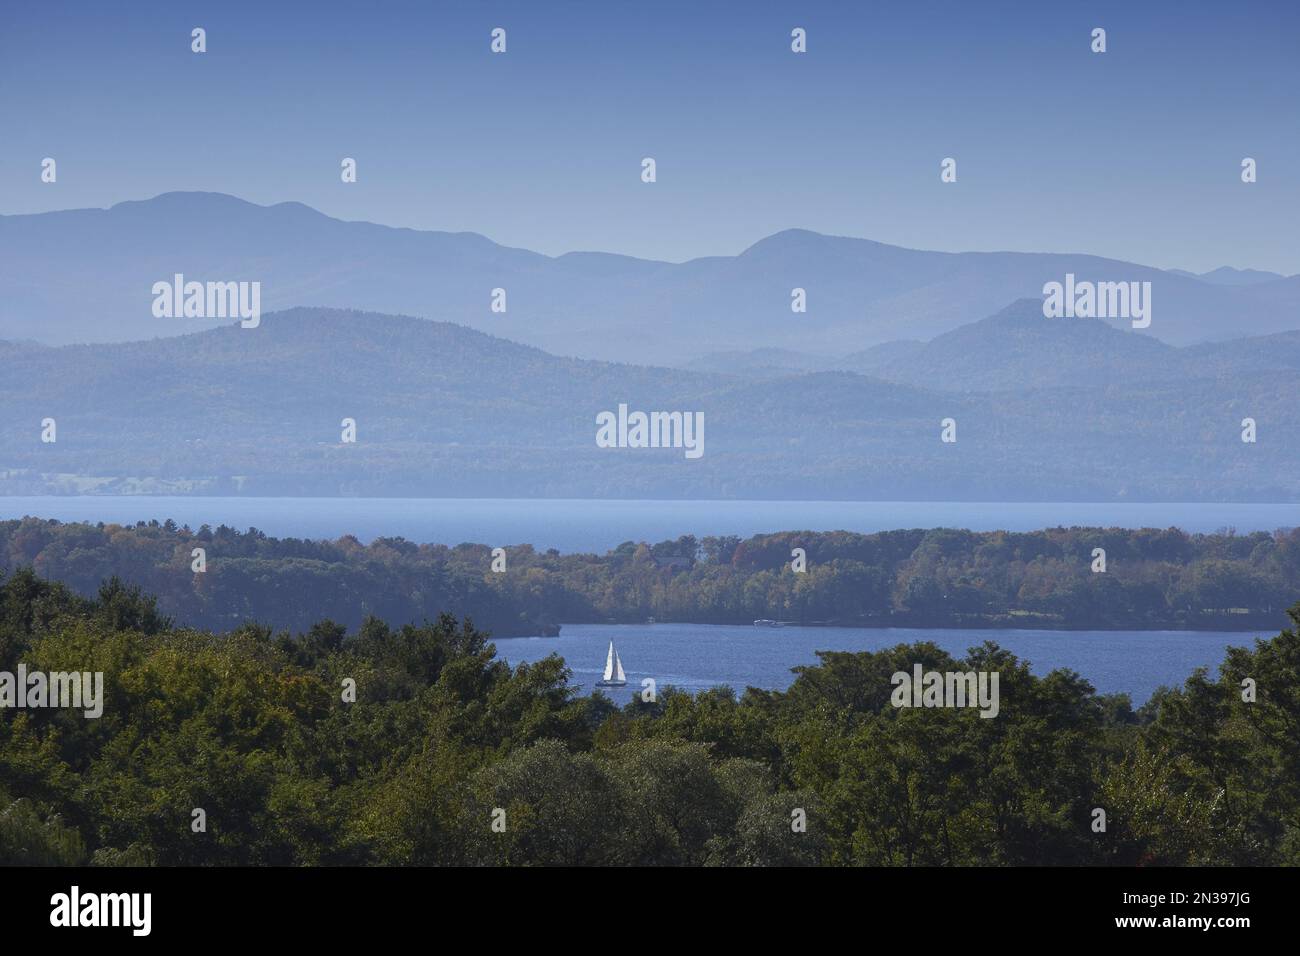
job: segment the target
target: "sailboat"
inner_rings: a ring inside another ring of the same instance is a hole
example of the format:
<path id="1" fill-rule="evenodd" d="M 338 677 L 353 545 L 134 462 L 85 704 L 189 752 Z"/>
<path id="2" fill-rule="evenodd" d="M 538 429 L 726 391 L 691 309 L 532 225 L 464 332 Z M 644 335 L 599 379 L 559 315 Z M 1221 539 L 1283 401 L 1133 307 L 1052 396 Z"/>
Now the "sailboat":
<path id="1" fill-rule="evenodd" d="M 602 679 L 595 686 L 610 687 L 620 687 L 626 685 L 626 677 L 615 647 L 611 639 L 609 646 L 607 657 Z"/>

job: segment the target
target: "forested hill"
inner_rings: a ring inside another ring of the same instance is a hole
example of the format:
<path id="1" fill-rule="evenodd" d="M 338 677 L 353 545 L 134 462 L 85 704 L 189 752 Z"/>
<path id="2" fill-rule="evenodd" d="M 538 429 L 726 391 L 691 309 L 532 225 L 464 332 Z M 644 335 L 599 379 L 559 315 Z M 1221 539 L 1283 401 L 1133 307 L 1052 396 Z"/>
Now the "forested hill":
<path id="1" fill-rule="evenodd" d="M 1276 533 L 1189 535 L 1178 530 L 1070 528 L 1021 533 L 913 529 L 872 534 L 788 532 L 741 538 L 690 537 L 653 544 L 628 542 L 603 555 L 541 553 L 526 545 L 505 547 L 506 571 L 492 572 L 492 544 L 418 544 L 399 538 L 379 538 L 365 546 L 351 536 L 330 542 L 271 538 L 255 530 L 180 528 L 170 521 L 132 526 L 79 524 L 31 518 L 0 522 L 0 570 L 12 575 L 24 567 L 90 597 L 112 576 L 158 597 L 160 611 L 185 625 L 224 630 L 249 621 L 299 633 L 326 617 L 352 630 L 372 615 L 394 626 L 435 618 L 440 612 L 466 617 L 496 636 L 548 633 L 561 623 L 672 621 L 704 623 L 748 623 L 761 617 L 811 625 L 1271 630 L 1285 622 L 1284 610 L 1300 599 L 1300 528 Z M 794 572 L 791 553 L 798 547 L 806 553 L 806 572 Z M 194 549 L 203 548 L 206 571 L 193 572 Z M 1105 572 L 1094 571 L 1097 548 L 1105 551 Z"/>

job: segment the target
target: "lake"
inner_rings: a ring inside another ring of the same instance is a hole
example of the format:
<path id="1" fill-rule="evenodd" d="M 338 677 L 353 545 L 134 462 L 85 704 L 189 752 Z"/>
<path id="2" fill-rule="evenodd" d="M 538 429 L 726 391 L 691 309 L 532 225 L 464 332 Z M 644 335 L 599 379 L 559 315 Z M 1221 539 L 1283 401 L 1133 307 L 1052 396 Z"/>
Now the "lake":
<path id="1" fill-rule="evenodd" d="M 169 518 L 196 529 L 202 524 L 255 527 L 272 536 L 334 539 L 349 533 L 366 542 L 381 536 L 400 536 L 418 543 L 514 545 L 528 542 L 541 550 L 604 552 L 627 540 L 657 542 L 686 534 L 743 536 L 783 530 L 871 532 L 904 528 L 958 527 L 978 531 L 1028 531 L 1053 526 L 1178 527 L 1190 532 L 1210 532 L 1231 526 L 1242 532 L 1300 526 L 1300 504 L 1133 503 L 866 502 L 814 501 L 333 498 L 184 497 L 176 496 L 0 496 L 0 520 L 28 515 L 70 521 L 131 523 Z"/>
<path id="2" fill-rule="evenodd" d="M 1145 702 L 1159 685 L 1181 685 L 1197 666 L 1207 666 L 1214 677 L 1229 645 L 1251 646 L 1256 637 L 1272 637 L 1272 633 L 1155 631 L 1067 631 L 975 629 L 868 629 L 789 626 L 777 629 L 729 625 L 654 624 L 650 625 L 564 625 L 559 637 L 495 639 L 499 657 L 513 664 L 538 661 L 553 652 L 563 657 L 573 673 L 572 683 L 588 694 L 603 671 L 609 640 L 614 641 L 629 681 L 625 688 L 604 691 L 621 704 L 640 691 L 642 678 L 653 677 L 661 690 L 670 684 L 692 692 L 726 684 L 741 692 L 747 685 L 773 690 L 786 689 L 794 678 L 790 667 L 817 664 L 817 650 L 864 651 L 930 640 L 957 657 L 988 639 L 1030 662 L 1032 671 L 1040 676 L 1060 667 L 1080 672 L 1101 693 L 1128 692 L 1135 707 Z"/>

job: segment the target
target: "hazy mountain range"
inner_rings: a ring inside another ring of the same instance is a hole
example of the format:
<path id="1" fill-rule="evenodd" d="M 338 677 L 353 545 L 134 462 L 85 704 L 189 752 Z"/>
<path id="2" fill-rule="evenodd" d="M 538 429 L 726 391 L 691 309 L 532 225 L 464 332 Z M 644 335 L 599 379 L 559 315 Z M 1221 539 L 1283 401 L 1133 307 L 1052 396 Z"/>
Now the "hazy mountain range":
<path id="1" fill-rule="evenodd" d="M 1180 348 L 1094 320 L 1043 318 L 1038 301 L 1029 299 L 931 340 L 846 355 L 857 370 L 815 367 L 736 374 L 570 359 L 446 322 L 343 310 L 299 309 L 264 316 L 260 328 L 224 327 L 177 337 L 113 344 L 52 347 L 29 343 L 0 344 L 0 493 L 152 492 L 329 495 L 929 499 L 958 500 L 1217 500 L 1300 501 L 1300 335 L 1295 332 Z M 680 449 L 596 448 L 596 415 L 623 403 L 635 410 L 704 412 L 704 457 L 688 461 Z M 939 441 L 943 418 L 957 421 L 957 443 Z M 356 419 L 357 443 L 340 442 L 342 419 Z M 1258 422 L 1258 442 L 1240 441 L 1245 416 Z M 57 442 L 40 441 L 44 418 L 56 419 Z"/>
<path id="2" fill-rule="evenodd" d="M 1040 299 L 1019 300 L 997 314 L 943 334 L 928 342 L 905 340 L 886 343 L 839 358 L 775 349 L 715 353 L 690 363 L 689 369 L 739 375 L 770 377 L 816 371 L 849 370 L 896 382 L 950 391 L 993 391 L 1068 385 L 1129 387 L 1142 382 L 1221 378 L 1233 382 L 1265 374 L 1300 373 L 1300 330 L 1182 347 L 1171 346 L 1149 336 L 1122 331 L 1096 319 L 1044 319 Z"/>
<path id="3" fill-rule="evenodd" d="M 151 285 L 179 273 L 194 281 L 260 281 L 263 311 L 299 306 L 324 306 L 416 315 L 468 326 L 558 354 L 648 364 L 686 364 L 710 353 L 760 348 L 845 356 L 896 340 L 928 340 L 983 318 L 1022 297 L 1040 298 L 1043 284 L 1072 273 L 1081 281 L 1151 281 L 1153 306 L 1149 335 L 1172 346 L 1300 329 L 1300 277 L 1224 268 L 1200 276 L 1087 255 L 1044 253 L 943 253 L 790 229 L 761 240 L 739 254 L 668 263 L 590 251 L 552 257 L 496 244 L 482 235 L 409 230 L 335 219 L 295 202 L 263 207 L 217 193 L 169 193 L 152 199 L 93 209 L 0 217 L 0 338 L 52 344 L 118 342 L 181 334 L 223 324 L 223 320 L 154 318 Z M 506 313 L 492 313 L 489 299 L 494 288 L 506 289 Z M 791 289 L 807 290 L 807 313 L 791 312 Z"/>

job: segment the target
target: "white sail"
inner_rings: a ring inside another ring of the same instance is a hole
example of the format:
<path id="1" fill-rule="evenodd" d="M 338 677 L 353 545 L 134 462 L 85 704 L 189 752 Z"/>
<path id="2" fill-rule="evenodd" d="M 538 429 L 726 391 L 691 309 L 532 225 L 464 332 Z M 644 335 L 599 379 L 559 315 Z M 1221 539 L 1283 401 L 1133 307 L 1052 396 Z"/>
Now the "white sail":
<path id="1" fill-rule="evenodd" d="M 615 651 L 614 658 L 616 669 L 617 682 L 622 683 L 626 681 L 625 674 L 619 658 Z"/>
<path id="2" fill-rule="evenodd" d="M 614 673 L 616 654 L 612 640 L 609 645 L 607 659 L 602 679 L 605 681 L 610 681 Z M 621 665 L 619 665 L 620 680 L 621 678 Z"/>

